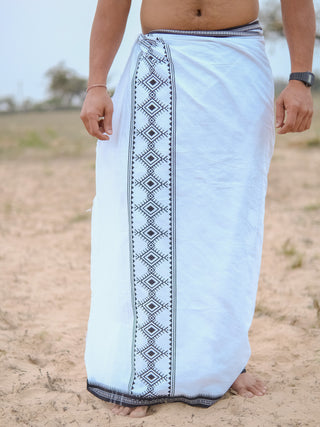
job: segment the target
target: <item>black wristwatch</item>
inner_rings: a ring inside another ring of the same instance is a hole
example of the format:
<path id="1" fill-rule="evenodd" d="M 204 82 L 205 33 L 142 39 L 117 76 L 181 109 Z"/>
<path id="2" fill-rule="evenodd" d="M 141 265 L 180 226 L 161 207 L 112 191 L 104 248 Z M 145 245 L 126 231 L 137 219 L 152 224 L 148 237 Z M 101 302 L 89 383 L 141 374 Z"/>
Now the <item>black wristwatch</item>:
<path id="1" fill-rule="evenodd" d="M 304 83 L 306 87 L 311 87 L 313 84 L 315 79 L 315 75 L 311 72 L 296 72 L 290 74 L 289 80 L 298 80 Z"/>

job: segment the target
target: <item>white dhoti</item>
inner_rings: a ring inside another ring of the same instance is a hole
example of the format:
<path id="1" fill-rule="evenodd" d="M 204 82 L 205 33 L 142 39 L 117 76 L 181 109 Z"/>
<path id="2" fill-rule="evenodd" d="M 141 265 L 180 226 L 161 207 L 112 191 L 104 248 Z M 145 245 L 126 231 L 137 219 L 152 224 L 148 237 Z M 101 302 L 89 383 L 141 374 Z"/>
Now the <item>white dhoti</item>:
<path id="1" fill-rule="evenodd" d="M 98 141 L 96 151 L 96 190 L 92 210 L 91 309 L 88 327 L 85 358 L 89 391 L 101 399 L 127 406 L 147 405 L 180 401 L 191 405 L 208 407 L 224 395 L 246 365 L 250 356 L 248 332 L 253 318 L 262 251 L 265 199 L 269 166 L 274 146 L 273 99 L 273 82 L 260 25 L 256 22 L 247 26 L 223 31 L 156 31 L 138 37 L 114 95 L 113 133 L 109 141 Z"/>

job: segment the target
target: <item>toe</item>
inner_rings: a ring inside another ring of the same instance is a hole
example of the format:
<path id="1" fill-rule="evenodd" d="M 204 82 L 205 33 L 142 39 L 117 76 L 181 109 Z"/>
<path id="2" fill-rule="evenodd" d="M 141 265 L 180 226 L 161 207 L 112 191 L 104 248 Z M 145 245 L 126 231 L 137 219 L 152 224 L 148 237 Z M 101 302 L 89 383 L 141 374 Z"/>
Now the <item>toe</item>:
<path id="1" fill-rule="evenodd" d="M 149 406 L 140 406 L 142 407 L 137 407 L 130 413 L 130 417 L 137 418 L 143 417 L 146 416 L 147 411 L 148 407 Z"/>
<path id="2" fill-rule="evenodd" d="M 266 388 L 265 384 L 261 381 L 260 380 L 256 380 L 254 384 L 255 386 L 256 387 L 262 390 L 265 389 L 266 389 Z"/>
<path id="3" fill-rule="evenodd" d="M 123 416 L 125 416 L 129 415 L 132 410 L 132 408 L 128 407 L 122 407 L 120 412 L 119 414 Z"/>
<path id="4" fill-rule="evenodd" d="M 250 390 L 254 395 L 259 396 L 263 396 L 264 394 L 263 392 L 255 387 L 251 387 Z"/>
<path id="5" fill-rule="evenodd" d="M 255 386 L 255 388 L 256 394 L 260 396 L 265 395 L 266 391 L 267 391 L 265 387 L 261 386 Z"/>
<path id="6" fill-rule="evenodd" d="M 121 406 L 116 404 L 112 407 L 112 408 L 111 410 L 113 414 L 118 414 L 120 412 L 121 408 Z"/>
<path id="7" fill-rule="evenodd" d="M 250 398 L 254 396 L 254 395 L 251 391 L 246 388 L 243 387 L 238 390 L 238 394 L 242 396 L 243 397 L 245 397 Z"/>
<path id="8" fill-rule="evenodd" d="M 254 394 L 248 390 L 246 391 L 241 395 L 244 397 L 249 398 L 253 398 L 254 396 Z"/>
<path id="9" fill-rule="evenodd" d="M 258 392 L 262 393 L 263 396 L 266 393 L 267 389 L 267 388 L 263 382 L 258 380 L 253 384 L 253 388 Z"/>
<path id="10" fill-rule="evenodd" d="M 247 390 L 254 394 L 254 395 L 258 396 L 262 396 L 264 395 L 266 391 L 263 385 L 262 385 L 255 383 L 247 387 Z"/>

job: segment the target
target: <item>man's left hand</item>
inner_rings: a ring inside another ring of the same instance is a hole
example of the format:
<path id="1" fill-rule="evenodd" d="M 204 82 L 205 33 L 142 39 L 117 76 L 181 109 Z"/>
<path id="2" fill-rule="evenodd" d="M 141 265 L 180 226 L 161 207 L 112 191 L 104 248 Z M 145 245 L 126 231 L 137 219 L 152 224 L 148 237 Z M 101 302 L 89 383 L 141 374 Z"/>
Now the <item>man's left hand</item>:
<path id="1" fill-rule="evenodd" d="M 276 104 L 276 128 L 278 128 L 278 134 L 285 134 L 289 132 L 302 132 L 310 128 L 313 114 L 313 102 L 310 88 L 306 87 L 301 81 L 291 80 L 286 88 L 281 93 L 277 99 Z"/>

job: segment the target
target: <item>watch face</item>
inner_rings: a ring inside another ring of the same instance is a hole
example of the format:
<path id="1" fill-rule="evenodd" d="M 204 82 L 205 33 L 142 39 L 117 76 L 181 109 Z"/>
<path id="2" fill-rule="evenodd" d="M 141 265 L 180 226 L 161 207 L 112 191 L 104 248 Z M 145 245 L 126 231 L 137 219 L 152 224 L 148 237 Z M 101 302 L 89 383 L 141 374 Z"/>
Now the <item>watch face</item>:
<path id="1" fill-rule="evenodd" d="M 309 73 L 311 74 L 308 74 L 307 82 L 306 82 L 308 86 L 311 86 L 313 84 L 314 78 L 313 74 Z"/>

